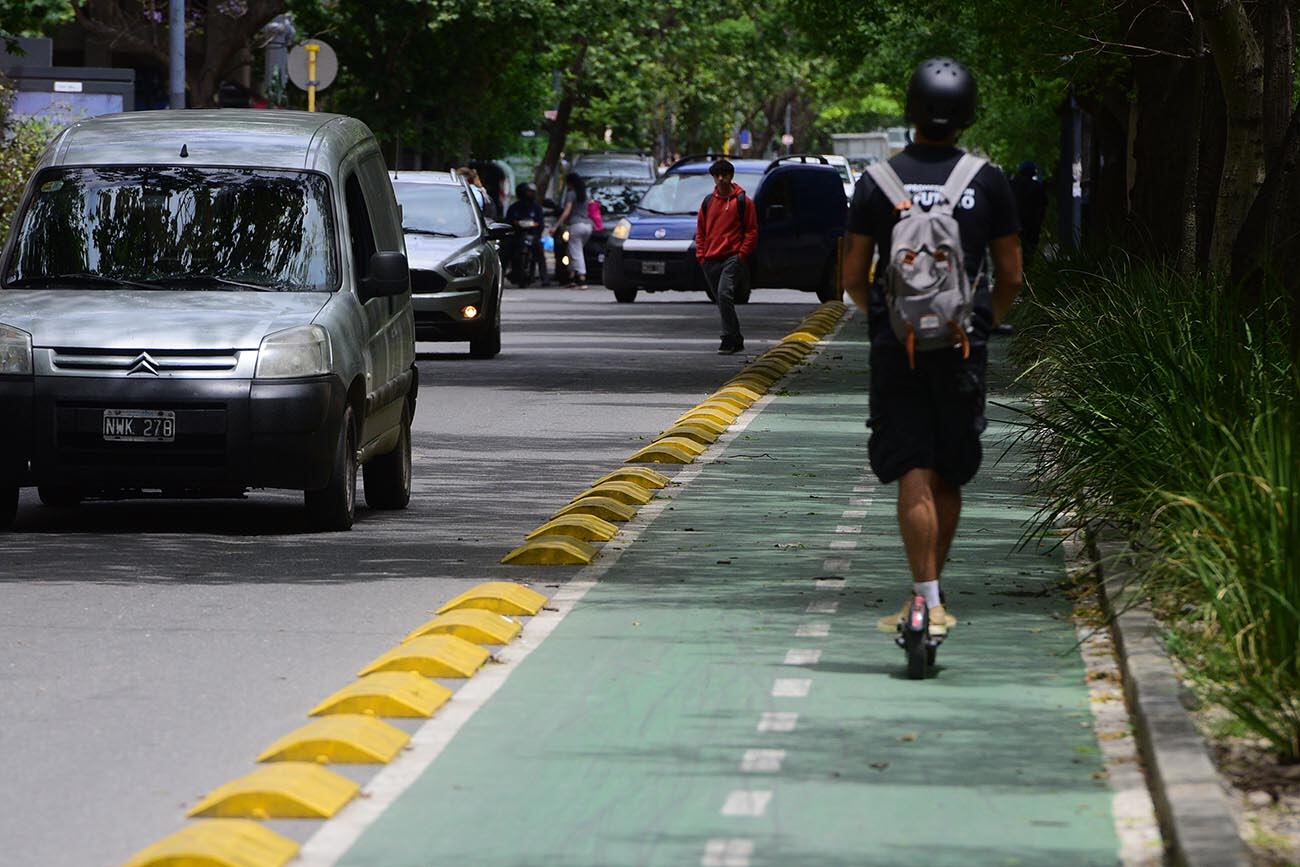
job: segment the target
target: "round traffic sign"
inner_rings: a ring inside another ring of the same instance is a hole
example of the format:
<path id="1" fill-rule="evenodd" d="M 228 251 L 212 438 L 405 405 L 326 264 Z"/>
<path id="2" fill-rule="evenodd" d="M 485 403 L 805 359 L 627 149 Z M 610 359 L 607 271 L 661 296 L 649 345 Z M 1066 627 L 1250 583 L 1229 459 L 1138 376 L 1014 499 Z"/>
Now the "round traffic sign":
<path id="1" fill-rule="evenodd" d="M 324 90 L 335 80 L 338 70 L 338 63 L 336 53 L 328 44 L 320 40 L 313 39 L 296 46 L 290 51 L 288 58 L 288 75 L 293 84 L 306 91 L 308 84 L 308 52 L 306 48 L 309 44 L 319 46 L 316 58 L 316 90 Z"/>

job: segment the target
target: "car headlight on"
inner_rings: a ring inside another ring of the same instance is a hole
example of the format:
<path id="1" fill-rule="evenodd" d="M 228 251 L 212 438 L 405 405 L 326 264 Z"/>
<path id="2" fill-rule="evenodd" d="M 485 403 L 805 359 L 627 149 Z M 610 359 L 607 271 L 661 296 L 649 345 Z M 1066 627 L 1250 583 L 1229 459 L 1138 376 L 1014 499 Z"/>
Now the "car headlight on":
<path id="1" fill-rule="evenodd" d="M 614 227 L 611 234 L 612 238 L 619 240 L 626 240 L 630 235 L 632 224 L 628 219 L 621 219 Z"/>
<path id="2" fill-rule="evenodd" d="M 477 276 L 483 273 L 483 257 L 476 251 L 447 262 L 444 267 L 447 272 L 454 277 L 461 278 Z"/>
<path id="3" fill-rule="evenodd" d="M 5 325 L 0 325 L 0 375 L 31 375 L 33 371 L 31 335 L 24 331 Z"/>
<path id="4" fill-rule="evenodd" d="M 322 327 L 315 325 L 306 325 L 275 332 L 267 336 L 261 341 L 254 377 L 262 379 L 295 378 L 322 375 L 332 371 L 332 355 L 328 335 Z"/>

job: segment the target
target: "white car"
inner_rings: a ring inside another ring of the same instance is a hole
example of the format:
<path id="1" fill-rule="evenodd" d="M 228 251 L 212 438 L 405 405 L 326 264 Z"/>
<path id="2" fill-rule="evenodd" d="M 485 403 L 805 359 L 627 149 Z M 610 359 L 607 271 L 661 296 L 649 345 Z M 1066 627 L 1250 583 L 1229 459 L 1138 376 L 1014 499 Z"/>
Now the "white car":
<path id="1" fill-rule="evenodd" d="M 847 198 L 851 201 L 853 196 L 856 183 L 858 176 L 850 164 L 848 158 L 842 155 L 832 154 L 823 154 L 825 158 L 831 166 L 837 170 L 841 177 Z"/>

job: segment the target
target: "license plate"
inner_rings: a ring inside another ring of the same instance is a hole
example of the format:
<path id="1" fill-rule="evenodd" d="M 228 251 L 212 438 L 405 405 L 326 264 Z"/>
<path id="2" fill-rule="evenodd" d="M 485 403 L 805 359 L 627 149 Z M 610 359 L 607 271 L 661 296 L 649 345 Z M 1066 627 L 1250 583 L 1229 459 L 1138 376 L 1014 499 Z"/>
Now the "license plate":
<path id="1" fill-rule="evenodd" d="M 175 412 L 171 411 L 151 410 L 121 410 L 105 409 L 103 413 L 103 422 L 102 433 L 104 441 L 131 442 L 173 442 L 176 434 Z"/>
<path id="2" fill-rule="evenodd" d="M 661 261 L 643 261 L 641 264 L 641 273 L 651 275 L 661 275 L 665 274 L 665 262 Z"/>

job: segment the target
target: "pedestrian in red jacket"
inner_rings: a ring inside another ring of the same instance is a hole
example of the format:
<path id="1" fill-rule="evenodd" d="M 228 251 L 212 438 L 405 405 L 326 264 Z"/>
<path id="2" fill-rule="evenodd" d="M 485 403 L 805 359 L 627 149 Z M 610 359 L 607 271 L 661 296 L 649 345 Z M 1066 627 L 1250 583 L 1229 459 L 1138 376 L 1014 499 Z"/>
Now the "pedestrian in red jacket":
<path id="1" fill-rule="evenodd" d="M 715 189 L 702 203 L 697 217 L 696 254 L 706 278 L 715 296 L 722 322 L 722 334 L 718 354 L 733 354 L 745 348 L 735 308 L 735 296 L 749 285 L 749 261 L 757 244 L 757 225 L 754 209 L 744 190 L 733 183 L 734 165 L 726 159 L 720 159 L 712 164 L 709 171 L 715 182 Z"/>

